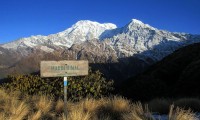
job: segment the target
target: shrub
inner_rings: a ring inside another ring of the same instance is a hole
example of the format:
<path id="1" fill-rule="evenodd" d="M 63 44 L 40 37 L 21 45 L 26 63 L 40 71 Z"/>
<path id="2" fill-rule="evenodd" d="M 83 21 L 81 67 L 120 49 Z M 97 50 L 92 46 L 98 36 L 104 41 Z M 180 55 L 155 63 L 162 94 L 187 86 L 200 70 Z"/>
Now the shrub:
<path id="1" fill-rule="evenodd" d="M 63 97 L 63 88 L 64 90 L 63 82 L 63 78 L 41 78 L 40 76 L 36 75 L 18 75 L 16 76 L 8 76 L 7 80 L 10 82 L 4 83 L 3 84 L 2 86 L 9 90 L 18 90 L 22 92 L 24 94 L 33 95 L 35 94 L 40 95 L 44 95 L 53 96 L 57 98 Z M 114 90 L 113 89 L 112 84 L 113 86 L 113 81 L 111 80 L 106 80 L 103 76 L 99 71 L 92 72 L 90 68 L 88 76 L 74 77 L 68 77 L 68 84 L 67 88 L 68 94 L 67 93 L 68 99 L 69 99 L 73 101 L 77 101 L 83 98 L 90 96 L 95 98 L 99 98 L 103 96 L 108 95 L 110 91 Z"/>
<path id="2" fill-rule="evenodd" d="M 35 94 L 40 95 L 46 95 L 53 96 L 51 95 L 58 96 L 62 96 L 63 94 L 63 89 L 60 88 L 63 88 L 63 83 L 62 83 L 60 78 L 41 78 L 40 76 L 36 75 L 17 75 L 15 76 L 8 76 L 7 79 L 10 82 L 6 83 L 3 83 L 2 86 L 9 90 L 18 90 L 22 92 L 23 94 L 27 94 L 31 95 Z"/>
<path id="3" fill-rule="evenodd" d="M 91 72 L 93 71 L 89 70 L 89 74 L 88 76 L 80 77 L 69 77 L 68 91 L 69 91 L 68 95 L 71 99 L 76 101 L 86 97 L 100 98 L 104 96 L 110 94 L 108 93 L 114 89 L 113 86 L 112 88 L 113 82 L 112 80 L 107 81 L 99 71 Z"/>

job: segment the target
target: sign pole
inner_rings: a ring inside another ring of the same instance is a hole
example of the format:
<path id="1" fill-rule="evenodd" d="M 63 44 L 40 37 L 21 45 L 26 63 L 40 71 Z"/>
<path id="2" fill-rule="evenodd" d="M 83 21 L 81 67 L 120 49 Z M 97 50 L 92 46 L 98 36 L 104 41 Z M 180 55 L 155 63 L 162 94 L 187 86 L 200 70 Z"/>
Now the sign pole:
<path id="1" fill-rule="evenodd" d="M 64 111 L 63 119 L 66 120 L 67 120 L 67 87 L 67 76 L 81 76 L 88 75 L 88 69 L 89 69 L 88 65 L 88 61 L 84 60 L 75 61 L 71 60 L 64 60 L 62 61 L 41 61 L 40 67 L 40 71 L 41 77 L 64 77 L 64 109 L 63 107 Z"/>
<path id="2" fill-rule="evenodd" d="M 64 120 L 67 120 L 67 77 L 64 77 Z"/>

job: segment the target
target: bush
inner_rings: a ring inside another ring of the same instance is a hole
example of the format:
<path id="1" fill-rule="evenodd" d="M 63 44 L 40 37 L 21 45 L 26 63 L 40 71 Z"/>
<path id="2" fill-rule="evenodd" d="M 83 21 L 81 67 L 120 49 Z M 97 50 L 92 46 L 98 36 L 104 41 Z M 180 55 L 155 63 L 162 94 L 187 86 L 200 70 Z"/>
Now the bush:
<path id="1" fill-rule="evenodd" d="M 71 77 L 69 78 L 69 82 L 68 87 L 69 93 L 68 93 L 70 97 L 74 100 L 79 100 L 81 99 L 90 96 L 88 97 L 99 98 L 105 96 L 103 95 L 108 95 L 110 91 L 114 90 L 113 89 L 112 84 L 113 86 L 113 82 L 112 80 L 108 81 L 105 79 L 99 71 L 91 72 L 93 71 L 89 70 L 89 75 L 84 77 Z"/>
<path id="2" fill-rule="evenodd" d="M 62 83 L 60 78 L 54 78 L 56 79 L 48 78 L 41 78 L 40 76 L 36 75 L 18 75 L 14 76 L 8 76 L 7 79 L 10 82 L 6 83 L 3 83 L 2 86 L 9 90 L 18 90 L 22 92 L 23 94 L 27 94 L 31 95 L 36 94 L 38 95 L 61 96 L 63 95 L 63 83 Z"/>
<path id="3" fill-rule="evenodd" d="M 34 95 L 34 94 L 41 95 L 55 96 L 56 98 L 63 97 L 63 91 L 64 87 L 63 82 L 63 78 L 41 78 L 40 76 L 36 75 L 19 75 L 15 76 L 8 76 L 7 79 L 10 82 L 4 83 L 3 82 L 2 86 L 9 90 L 18 90 L 22 92 L 23 94 Z M 73 101 L 77 101 L 83 98 L 90 96 L 90 97 L 99 98 L 108 94 L 109 94 L 109 92 L 113 90 L 113 81 L 111 80 L 107 81 L 99 71 L 91 72 L 93 71 L 89 70 L 89 74 L 88 76 L 76 77 L 68 77 L 68 95 L 67 93 L 68 99 L 69 99 Z"/>

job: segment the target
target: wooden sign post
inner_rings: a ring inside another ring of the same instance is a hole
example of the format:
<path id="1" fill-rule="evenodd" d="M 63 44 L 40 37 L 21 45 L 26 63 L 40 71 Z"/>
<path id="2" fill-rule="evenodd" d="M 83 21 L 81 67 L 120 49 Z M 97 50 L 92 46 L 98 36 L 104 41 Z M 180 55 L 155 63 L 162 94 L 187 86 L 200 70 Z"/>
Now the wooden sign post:
<path id="1" fill-rule="evenodd" d="M 66 120 L 67 116 L 67 86 L 68 82 L 67 80 L 67 76 L 81 76 L 88 75 L 88 69 L 89 69 L 88 65 L 88 61 L 81 60 L 77 61 L 72 61 L 67 60 L 63 61 L 41 61 L 40 67 L 40 71 L 41 77 L 64 77 L 64 120 Z"/>

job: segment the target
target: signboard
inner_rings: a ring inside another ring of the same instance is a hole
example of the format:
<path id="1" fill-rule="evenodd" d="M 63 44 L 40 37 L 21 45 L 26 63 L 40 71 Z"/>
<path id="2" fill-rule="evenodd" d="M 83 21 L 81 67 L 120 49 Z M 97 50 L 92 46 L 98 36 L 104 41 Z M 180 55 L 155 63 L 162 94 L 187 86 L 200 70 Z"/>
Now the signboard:
<path id="1" fill-rule="evenodd" d="M 41 73 L 41 77 L 60 77 L 75 76 L 79 76 L 88 75 L 88 61 L 82 60 L 77 61 L 71 60 L 73 61 L 65 60 L 63 61 L 41 61 L 40 71 Z"/>
<path id="2" fill-rule="evenodd" d="M 67 120 L 67 76 L 79 76 L 88 75 L 88 61 L 82 60 L 77 61 L 71 60 L 72 61 L 66 60 L 64 61 L 41 61 L 40 67 L 41 77 L 64 77 L 64 116 L 64 120 Z"/>

